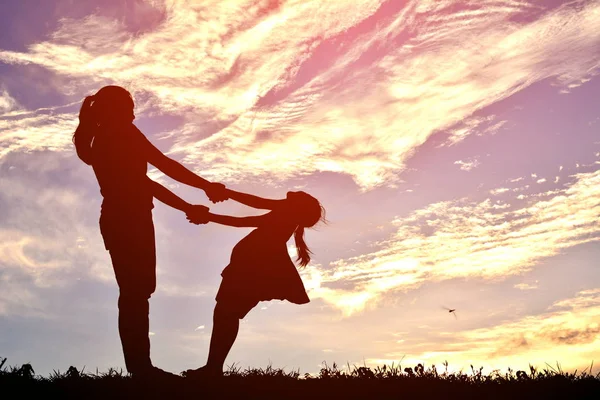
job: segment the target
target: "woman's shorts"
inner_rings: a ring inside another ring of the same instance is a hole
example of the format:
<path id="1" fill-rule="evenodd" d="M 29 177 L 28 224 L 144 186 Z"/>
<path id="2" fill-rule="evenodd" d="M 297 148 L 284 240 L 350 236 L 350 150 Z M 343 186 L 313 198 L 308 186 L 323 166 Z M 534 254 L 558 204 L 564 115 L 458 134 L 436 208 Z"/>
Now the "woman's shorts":
<path id="1" fill-rule="evenodd" d="M 121 294 L 134 295 L 139 297 L 148 298 L 154 292 L 156 285 L 156 261 L 155 234 L 152 219 L 152 213 L 149 211 L 141 215 L 110 213 L 102 213 L 100 220 L 100 229 L 106 248 L 110 254 L 116 278 Z"/>

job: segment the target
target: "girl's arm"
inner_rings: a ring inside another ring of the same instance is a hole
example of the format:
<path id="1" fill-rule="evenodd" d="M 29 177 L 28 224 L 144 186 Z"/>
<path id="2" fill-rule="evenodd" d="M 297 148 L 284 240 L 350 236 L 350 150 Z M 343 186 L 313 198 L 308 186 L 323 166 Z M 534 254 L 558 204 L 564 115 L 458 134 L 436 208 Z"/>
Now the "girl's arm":
<path id="1" fill-rule="evenodd" d="M 259 209 L 268 209 L 273 210 L 281 206 L 285 201 L 285 199 L 268 199 L 245 193 L 239 192 L 229 189 L 226 190 L 228 198 L 251 207 Z"/>
<path id="2" fill-rule="evenodd" d="M 205 179 L 197 175 L 176 161 L 166 156 L 157 148 L 138 130 L 139 134 L 143 140 L 143 150 L 147 157 L 148 162 L 170 177 L 184 184 L 204 190 L 211 201 L 216 202 L 226 200 L 224 185 L 217 183 L 212 183 Z"/>
<path id="3" fill-rule="evenodd" d="M 263 224 L 268 219 L 267 214 L 257 216 L 239 217 L 215 214 L 208 212 L 207 214 L 203 214 L 194 212 L 187 212 L 187 219 L 192 223 L 198 224 L 201 223 L 205 223 L 206 220 L 220 224 L 235 227 L 257 227 Z"/>

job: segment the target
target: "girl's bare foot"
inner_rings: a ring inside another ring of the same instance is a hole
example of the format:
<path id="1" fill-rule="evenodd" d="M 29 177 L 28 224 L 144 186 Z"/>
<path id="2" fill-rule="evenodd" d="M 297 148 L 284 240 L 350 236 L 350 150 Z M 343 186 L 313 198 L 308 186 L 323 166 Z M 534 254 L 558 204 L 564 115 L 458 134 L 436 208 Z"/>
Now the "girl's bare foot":
<path id="1" fill-rule="evenodd" d="M 130 375 L 135 379 L 154 380 L 158 379 L 159 380 L 166 380 L 181 379 L 181 377 L 177 375 L 161 369 L 154 366 L 148 368 L 137 372 Z"/>
<path id="2" fill-rule="evenodd" d="M 183 377 L 194 379 L 202 379 L 218 377 L 223 376 L 222 370 L 211 368 L 205 365 L 205 366 L 201 367 L 197 369 L 189 369 L 181 373 Z"/>

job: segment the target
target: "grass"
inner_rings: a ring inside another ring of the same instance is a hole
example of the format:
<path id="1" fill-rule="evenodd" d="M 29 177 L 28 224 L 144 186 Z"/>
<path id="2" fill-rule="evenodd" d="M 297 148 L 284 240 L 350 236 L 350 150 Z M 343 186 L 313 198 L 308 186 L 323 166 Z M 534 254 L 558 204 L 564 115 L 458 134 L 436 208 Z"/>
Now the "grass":
<path id="1" fill-rule="evenodd" d="M 45 400 L 49 398 L 106 399 L 124 398 L 167 399 L 275 399 L 388 399 L 414 397 L 426 399 L 437 397 L 448 398 L 506 399 L 525 398 L 529 399 L 548 398 L 596 398 L 600 393 L 600 373 L 593 375 L 593 364 L 585 371 L 569 373 L 548 365 L 541 371 L 530 365 L 529 371 L 514 371 L 509 369 L 506 373 L 494 372 L 487 375 L 482 374 L 482 369 L 471 368 L 470 372 L 447 373 L 448 363 L 444 364 L 446 370 L 439 372 L 435 366 L 427 368 L 420 364 L 412 368 L 403 368 L 399 365 L 370 368 L 363 366 L 347 366 L 341 369 L 337 364 L 329 365 L 325 363 L 317 375 L 302 374 L 298 371 L 286 371 L 268 366 L 264 369 L 251 368 L 243 370 L 236 366 L 230 367 L 223 378 L 204 382 L 190 381 L 183 378 L 175 381 L 143 382 L 131 378 L 121 370 L 91 373 L 71 367 L 65 372 L 55 371 L 47 377 L 37 376 L 30 363 L 17 367 L 4 367 L 5 359 L 0 364 L 0 393 L 13 395 L 5 398 L 16 399 L 41 397 Z"/>

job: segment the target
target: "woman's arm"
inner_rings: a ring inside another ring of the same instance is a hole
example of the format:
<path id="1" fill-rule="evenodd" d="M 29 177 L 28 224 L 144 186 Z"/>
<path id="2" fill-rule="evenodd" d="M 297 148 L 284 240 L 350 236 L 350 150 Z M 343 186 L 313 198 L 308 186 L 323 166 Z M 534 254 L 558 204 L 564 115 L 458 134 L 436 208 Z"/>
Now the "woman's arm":
<path id="1" fill-rule="evenodd" d="M 230 189 L 226 189 L 227 196 L 231 199 L 248 206 L 259 209 L 268 209 L 273 210 L 281 206 L 286 199 L 268 199 L 245 193 L 235 191 Z"/>
<path id="2" fill-rule="evenodd" d="M 165 187 L 149 178 L 147 178 L 151 187 L 152 192 L 153 196 L 163 203 L 174 208 L 187 213 L 193 210 L 196 214 L 200 215 L 202 210 L 207 213 L 208 208 L 204 206 L 196 206 L 189 203 L 185 201 L 176 195 Z"/>
<path id="3" fill-rule="evenodd" d="M 148 162 L 170 177 L 184 184 L 204 190 L 211 201 L 216 202 L 228 200 L 224 193 L 225 189 L 224 185 L 217 183 L 212 183 L 205 179 L 197 175 L 176 161 L 166 156 L 157 148 L 138 130 L 139 134 L 143 139 L 143 150 L 147 157 Z"/>

